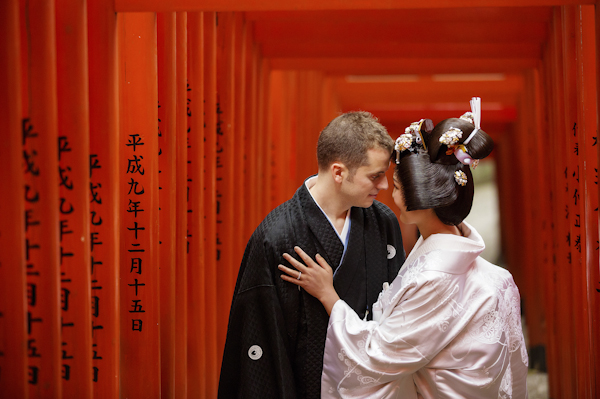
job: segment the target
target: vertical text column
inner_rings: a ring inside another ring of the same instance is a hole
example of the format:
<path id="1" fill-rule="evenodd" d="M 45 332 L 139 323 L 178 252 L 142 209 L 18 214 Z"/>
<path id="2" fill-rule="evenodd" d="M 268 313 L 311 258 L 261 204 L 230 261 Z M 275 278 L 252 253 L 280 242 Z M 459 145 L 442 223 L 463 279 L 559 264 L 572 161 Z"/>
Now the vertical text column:
<path id="1" fill-rule="evenodd" d="M 60 226 L 61 308 L 61 337 L 63 396 L 86 399 L 92 397 L 92 381 L 90 281 L 90 246 L 103 244 L 92 236 L 90 244 L 88 189 L 89 181 L 89 117 L 87 51 L 87 24 L 85 3 L 71 0 L 57 0 L 56 12 L 57 22 L 57 67 L 58 123 L 59 132 L 58 143 L 60 208 Z"/>
<path id="2" fill-rule="evenodd" d="M 241 260 L 233 258 L 234 191 L 234 161 L 235 157 L 234 122 L 234 100 L 235 76 L 234 72 L 235 54 L 235 44 L 234 13 L 219 13 L 217 31 L 217 64 L 218 68 L 217 83 L 218 102 L 217 107 L 217 155 L 216 159 L 217 169 L 217 265 L 224 284 L 219 285 L 220 290 L 218 303 L 220 307 L 218 314 L 219 335 L 218 350 L 220 354 L 223 350 L 231 301 L 235 284 L 237 266 Z"/>
<path id="3" fill-rule="evenodd" d="M 152 13 L 133 13 L 124 15 L 122 52 L 123 78 L 121 82 L 121 123 L 119 171 L 121 182 L 121 282 L 120 286 L 121 314 L 120 318 L 121 338 L 121 397 L 160 398 L 159 304 L 158 215 L 158 172 L 157 101 L 156 15 Z"/>
<path id="4" fill-rule="evenodd" d="M 22 64 L 26 75 L 26 107 L 22 124 L 22 162 L 24 174 L 25 228 L 25 242 L 27 285 L 27 319 L 30 398 L 56 398 L 62 396 L 61 369 L 61 323 L 59 310 L 60 293 L 59 212 L 68 212 L 59 202 L 59 189 L 57 145 L 58 139 L 57 114 L 55 26 L 55 5 L 53 1 L 44 1 L 33 4 L 22 2 L 21 17 L 23 23 L 22 57 L 26 58 Z"/>
<path id="5" fill-rule="evenodd" d="M 217 165 L 216 161 L 217 151 L 216 139 L 217 135 L 217 102 L 216 83 L 217 79 L 216 60 L 216 13 L 208 12 L 203 15 L 204 33 L 204 134 L 205 139 L 204 148 L 204 203 L 205 221 L 204 225 L 205 243 L 205 262 L 206 266 L 205 276 L 206 286 L 204 302 L 212 305 L 207 307 L 204 319 L 206 332 L 206 354 L 207 368 L 212 371 L 207 378 L 211 381 L 217 380 L 219 373 L 222 353 L 217 346 L 218 328 L 217 315 L 221 308 L 217 291 L 219 280 L 217 276 L 217 212 L 216 183 Z M 210 392 L 215 396 L 215 384 Z"/>
<path id="6" fill-rule="evenodd" d="M 594 6 L 575 6 L 576 76 L 578 97 L 577 118 L 579 122 L 580 146 L 579 166 L 582 191 L 582 200 L 580 210 L 581 216 L 582 244 L 582 266 L 579 278 L 582 283 L 579 295 L 582 301 L 586 304 L 582 316 L 585 321 L 585 331 L 582 337 L 586 340 L 585 351 L 586 356 L 580 360 L 582 366 L 585 370 L 583 383 L 586 391 L 581 392 L 582 397 L 596 398 L 598 391 L 596 386 L 595 370 L 599 359 L 593 354 L 597 353 L 598 338 L 598 332 L 593 325 L 598 313 L 597 302 L 598 293 L 596 289 L 600 287 L 600 281 L 598 272 L 599 260 L 598 253 L 599 249 L 598 238 L 598 128 L 597 110 L 596 73 L 597 68 L 595 54 L 596 44 L 594 28 Z"/>
<path id="7" fill-rule="evenodd" d="M 118 164 L 119 144 L 118 95 L 117 16 L 111 3 L 100 0 L 88 0 L 88 9 L 90 136 L 89 174 L 90 241 L 102 242 L 101 246 L 95 245 L 90 254 L 92 330 L 93 393 L 95 397 L 117 398 L 119 394 L 119 356 L 120 352 L 119 321 L 119 260 L 120 224 Z"/>
<path id="8" fill-rule="evenodd" d="M 187 12 L 178 12 L 176 16 L 176 55 L 177 59 L 176 72 L 176 136 L 176 243 L 175 247 L 176 255 L 176 330 L 175 347 L 176 371 L 175 394 L 177 398 L 187 398 L 188 389 L 187 368 L 188 363 L 187 356 L 187 340 L 188 334 L 187 309 L 188 305 L 187 290 L 187 185 L 187 129 L 188 125 L 187 114 Z"/>

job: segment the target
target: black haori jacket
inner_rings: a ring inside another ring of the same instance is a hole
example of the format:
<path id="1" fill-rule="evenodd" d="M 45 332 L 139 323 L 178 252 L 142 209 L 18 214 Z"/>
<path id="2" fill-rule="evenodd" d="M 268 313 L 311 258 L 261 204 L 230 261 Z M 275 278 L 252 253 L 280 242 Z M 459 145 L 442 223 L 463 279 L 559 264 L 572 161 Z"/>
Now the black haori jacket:
<path id="1" fill-rule="evenodd" d="M 351 224 L 347 251 L 342 261 L 343 244 L 303 183 L 292 198 L 270 212 L 257 228 L 248 243 L 241 264 L 233 298 L 221 371 L 218 397 L 222 399 L 245 398 L 269 399 L 320 398 L 320 392 L 323 355 L 329 317 L 320 302 L 296 286 L 281 279 L 278 264 L 288 264 L 281 255 L 286 252 L 299 258 L 292 249 L 297 244 L 312 258 L 318 253 L 334 268 L 334 285 L 340 297 L 352 307 L 362 319 L 376 301 L 384 283 L 393 281 L 404 261 L 404 253 L 399 225 L 395 215 L 387 206 L 377 201 L 369 208 L 351 208 Z"/>

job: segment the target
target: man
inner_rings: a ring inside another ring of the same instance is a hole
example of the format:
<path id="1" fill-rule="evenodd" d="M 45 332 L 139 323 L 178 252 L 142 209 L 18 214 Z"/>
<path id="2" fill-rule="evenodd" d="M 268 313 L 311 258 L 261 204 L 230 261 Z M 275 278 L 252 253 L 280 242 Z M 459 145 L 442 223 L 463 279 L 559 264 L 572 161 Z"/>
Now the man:
<path id="1" fill-rule="evenodd" d="M 370 318 L 371 306 L 376 300 L 384 282 L 392 282 L 405 259 L 399 225 L 394 213 L 375 198 L 379 191 L 389 188 L 385 173 L 389 167 L 394 143 L 383 126 L 368 112 L 352 112 L 336 117 L 321 133 L 317 144 L 318 175 L 307 179 L 292 198 L 269 213 L 253 234 L 247 246 L 240 268 L 232 304 L 219 386 L 219 399 L 236 398 L 319 398 L 321 381 L 323 355 L 329 317 L 317 299 L 280 278 L 279 264 L 289 265 L 282 257 L 283 253 L 295 254 L 293 248 L 297 245 L 313 258 L 318 252 L 334 269 L 334 285 L 340 296 L 362 317 Z"/>

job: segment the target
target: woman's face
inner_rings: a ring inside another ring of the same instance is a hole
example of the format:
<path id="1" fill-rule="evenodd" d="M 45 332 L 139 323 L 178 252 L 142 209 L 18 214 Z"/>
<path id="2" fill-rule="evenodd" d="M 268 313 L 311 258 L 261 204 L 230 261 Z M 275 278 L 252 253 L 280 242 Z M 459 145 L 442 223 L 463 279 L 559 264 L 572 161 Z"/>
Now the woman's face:
<path id="1" fill-rule="evenodd" d="M 433 209 L 422 209 L 418 210 L 408 211 L 406 207 L 401 184 L 394 174 L 393 184 L 394 182 L 394 187 L 392 195 L 395 203 L 399 210 L 399 218 L 402 223 L 407 224 L 414 224 L 418 225 L 420 224 L 427 223 L 431 218 L 436 216 Z"/>
<path id="2" fill-rule="evenodd" d="M 410 224 L 408 220 L 409 214 L 410 212 L 407 211 L 406 208 L 402 191 L 401 183 L 400 183 L 395 174 L 394 173 L 393 182 L 393 189 L 392 196 L 394 201 L 400 212 L 400 220 L 406 224 Z"/>

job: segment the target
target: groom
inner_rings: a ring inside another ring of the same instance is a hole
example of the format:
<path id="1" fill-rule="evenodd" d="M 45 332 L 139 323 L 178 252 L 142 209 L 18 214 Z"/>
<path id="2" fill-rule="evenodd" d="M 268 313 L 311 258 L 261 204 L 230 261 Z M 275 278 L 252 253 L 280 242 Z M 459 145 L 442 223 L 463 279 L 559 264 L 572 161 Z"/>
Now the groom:
<path id="1" fill-rule="evenodd" d="M 241 264 L 231 308 L 219 386 L 219 398 L 319 398 L 323 365 L 323 355 L 328 324 L 328 316 L 319 301 L 280 278 L 279 264 L 289 265 L 282 257 L 283 253 L 295 254 L 293 247 L 297 245 L 313 258 L 318 252 L 334 268 L 334 285 L 341 298 L 361 316 L 370 319 L 371 306 L 377 299 L 383 283 L 394 279 L 404 261 L 404 253 L 399 225 L 395 215 L 387 206 L 375 200 L 379 191 L 389 188 L 385 173 L 389 167 L 394 143 L 385 128 L 368 112 L 352 112 L 338 116 L 325 127 L 319 137 L 317 147 L 318 174 L 307 179 L 290 199 L 268 214 L 250 238 Z"/>

